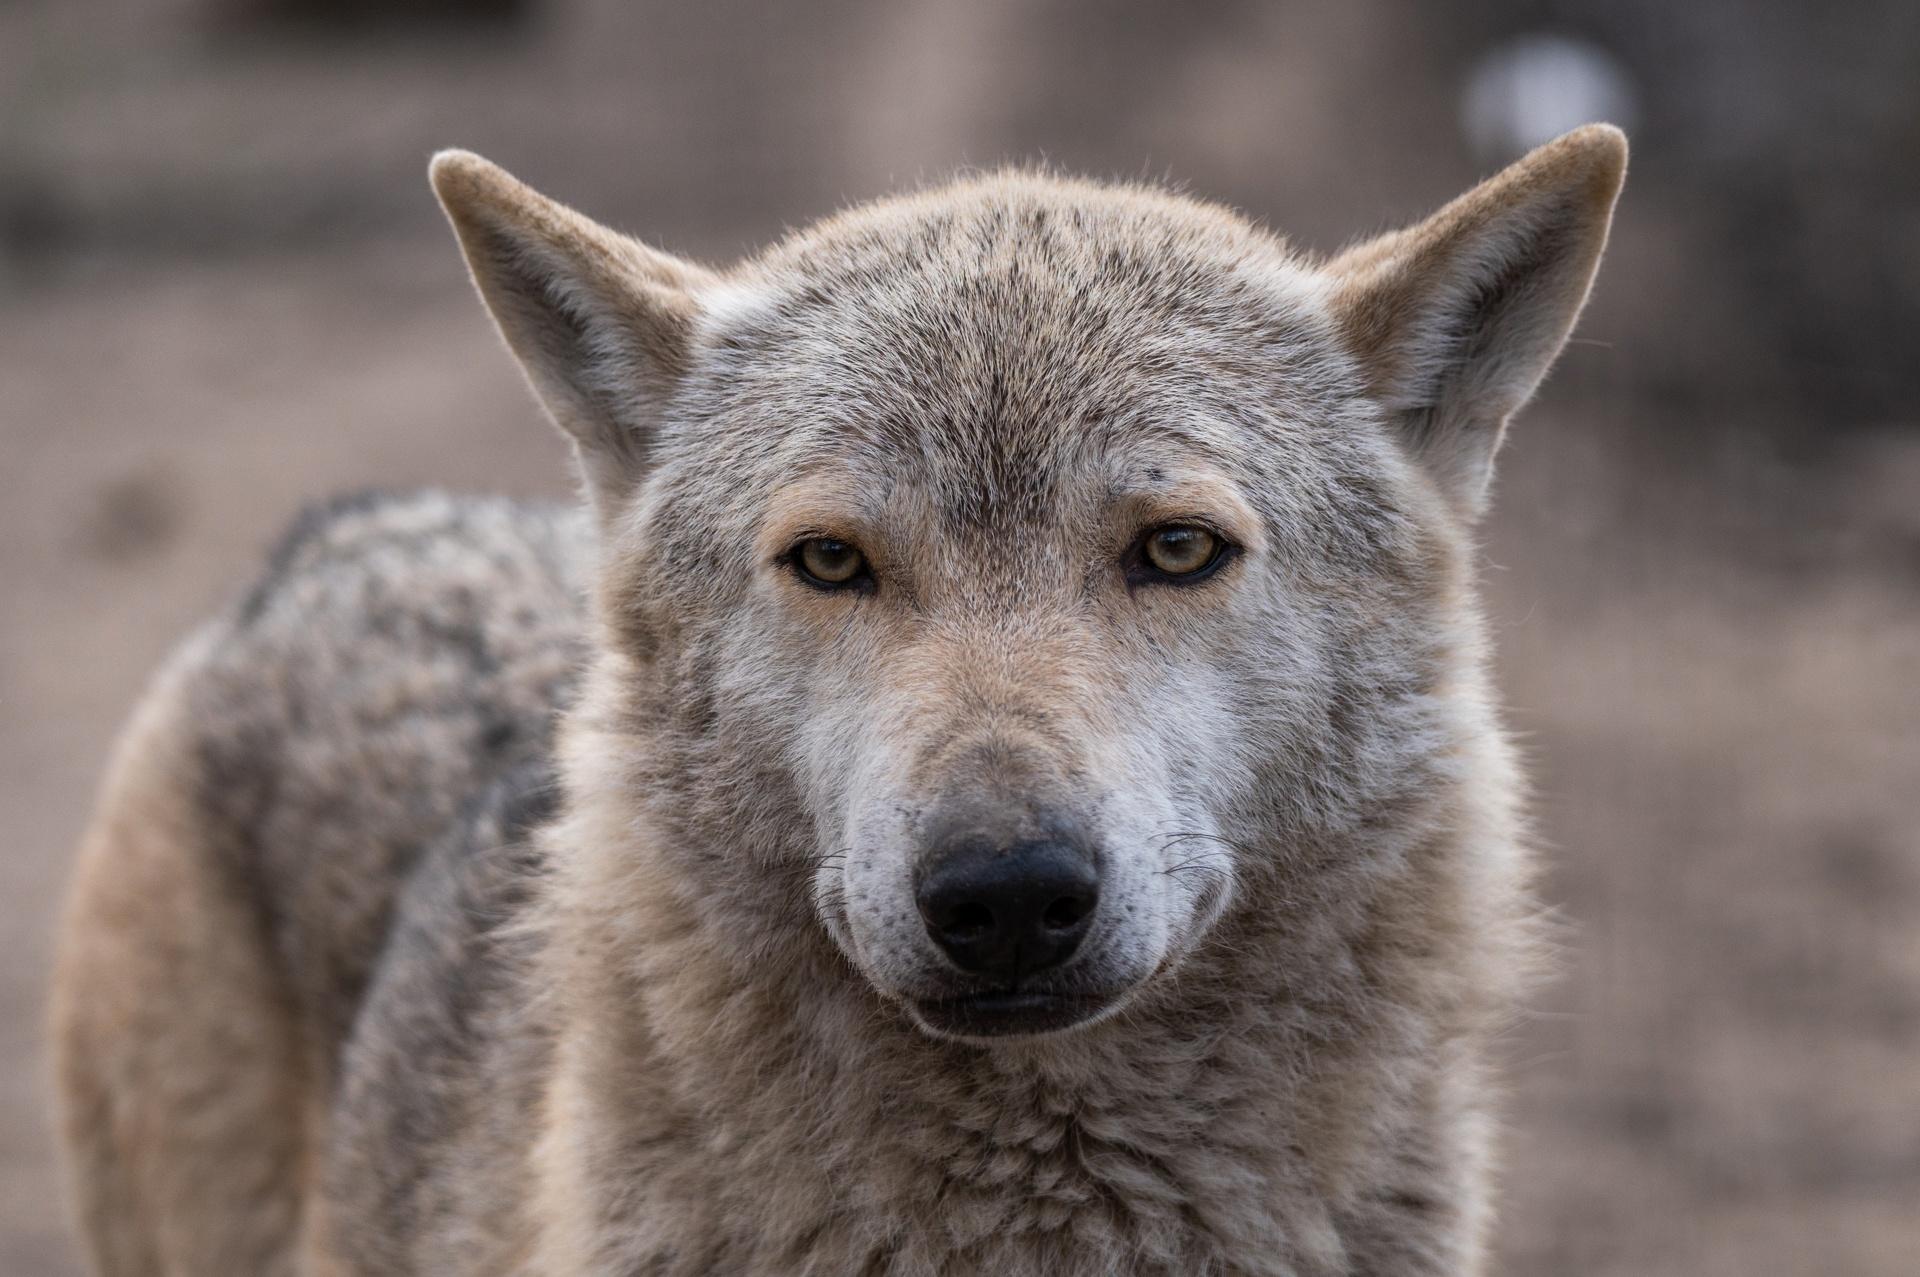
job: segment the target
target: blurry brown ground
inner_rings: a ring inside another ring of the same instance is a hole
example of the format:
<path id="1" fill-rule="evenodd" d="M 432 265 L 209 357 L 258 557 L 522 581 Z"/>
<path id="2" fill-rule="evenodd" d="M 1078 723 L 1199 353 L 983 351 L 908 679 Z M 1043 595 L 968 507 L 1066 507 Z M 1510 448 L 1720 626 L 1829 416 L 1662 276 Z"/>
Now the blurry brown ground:
<path id="1" fill-rule="evenodd" d="M 692 254 L 724 258 L 839 205 L 966 164 L 1040 156 L 1093 174 L 1168 174 L 1325 248 L 1446 199 L 1497 159 L 1463 144 L 1455 108 L 1468 67 L 1503 39 L 1538 29 L 1583 35 L 1621 60 L 1637 90 L 1636 160 L 1612 255 L 1579 342 L 1515 434 L 1487 539 L 1502 683 L 1536 766 L 1549 899 L 1570 921 L 1564 975 L 1516 1038 L 1502 1271 L 1531 1274 L 1906 1274 L 1920 1271 L 1920 437 L 1912 346 L 1920 287 L 1920 116 L 1915 5 L 1865 3 L 1846 20 L 1733 4 L 1471 5 L 1438 20 L 1390 3 L 1182 4 L 919 0 L 706 7 L 554 1 L 480 5 L 519 19 L 379 31 L 255 19 L 269 3 L 0 6 L 0 1273 L 36 1277 L 76 1272 L 50 1152 L 40 1024 L 54 919 L 74 840 L 113 732 L 159 655 L 242 581 L 270 537 L 303 501 L 346 486 L 430 484 L 525 493 L 563 492 L 563 460 L 470 296 L 421 178 L 432 147 L 470 145 L 605 219 Z"/>

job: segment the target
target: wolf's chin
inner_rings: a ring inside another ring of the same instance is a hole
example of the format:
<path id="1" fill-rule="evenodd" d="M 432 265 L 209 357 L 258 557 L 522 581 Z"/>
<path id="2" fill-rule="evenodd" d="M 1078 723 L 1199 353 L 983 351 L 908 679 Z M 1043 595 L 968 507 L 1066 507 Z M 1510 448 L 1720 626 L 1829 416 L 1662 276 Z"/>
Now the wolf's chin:
<path id="1" fill-rule="evenodd" d="M 947 998 L 906 999 L 904 1005 L 915 1026 L 936 1038 L 986 1045 L 1003 1041 L 1061 1035 L 1089 1027 L 1115 1014 L 1131 997 L 1133 989 L 1101 993 L 1032 991 L 979 993 Z"/>

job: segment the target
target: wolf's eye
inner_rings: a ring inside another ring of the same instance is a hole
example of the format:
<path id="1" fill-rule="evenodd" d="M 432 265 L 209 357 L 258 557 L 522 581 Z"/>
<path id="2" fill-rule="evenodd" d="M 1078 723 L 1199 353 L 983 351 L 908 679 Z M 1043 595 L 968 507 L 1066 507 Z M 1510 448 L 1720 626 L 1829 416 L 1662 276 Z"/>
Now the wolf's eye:
<path id="1" fill-rule="evenodd" d="M 871 573 L 864 555 L 852 544 L 831 537 L 816 537 L 801 542 L 791 554 L 791 560 L 803 580 L 819 588 L 836 589 L 857 586 L 870 580 Z"/>
<path id="2" fill-rule="evenodd" d="M 1150 530 L 1140 544 L 1139 559 L 1150 574 L 1165 578 L 1196 580 L 1208 573 L 1221 562 L 1226 543 L 1220 537 L 1204 528 L 1190 525 L 1167 525 Z"/>

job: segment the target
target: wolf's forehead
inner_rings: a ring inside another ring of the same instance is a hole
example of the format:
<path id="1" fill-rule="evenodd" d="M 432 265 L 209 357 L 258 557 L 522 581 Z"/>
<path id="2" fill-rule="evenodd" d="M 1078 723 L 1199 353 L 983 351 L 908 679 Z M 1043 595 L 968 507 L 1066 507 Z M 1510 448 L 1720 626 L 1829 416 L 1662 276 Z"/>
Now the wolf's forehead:
<path id="1" fill-rule="evenodd" d="M 1233 422 L 1264 416 L 1310 416 L 1327 383 L 1328 332 L 1321 280 L 1268 236 L 1223 211 L 1153 192 L 1130 192 L 1026 178 L 989 182 L 869 210 L 805 233 L 737 274 L 706 299 L 705 337 L 719 400 L 741 418 L 778 426 L 805 447 L 855 447 L 961 476 L 1010 500 L 1045 500 L 1042 488 L 1070 459 L 1142 445 L 1215 444 Z"/>
<path id="2" fill-rule="evenodd" d="M 1285 326 L 1309 319 L 1321 308 L 1321 280 L 1277 238 L 1224 209 L 1148 188 L 1097 186 L 1027 174 L 1002 174 L 908 198 L 870 204 L 801 232 L 744 267 L 733 283 L 731 316 L 863 325 L 936 324 L 945 336 L 1008 341 L 1037 338 L 1089 340 L 1107 335 L 1109 324 L 1126 331 L 1237 322 Z"/>

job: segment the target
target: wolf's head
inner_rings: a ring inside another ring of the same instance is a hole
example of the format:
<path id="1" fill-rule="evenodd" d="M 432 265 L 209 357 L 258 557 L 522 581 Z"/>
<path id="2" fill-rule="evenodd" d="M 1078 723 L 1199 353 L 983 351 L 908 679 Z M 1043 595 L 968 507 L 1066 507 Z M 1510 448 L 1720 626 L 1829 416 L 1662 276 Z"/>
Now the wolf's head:
<path id="1" fill-rule="evenodd" d="M 629 754 L 616 773 L 715 926 L 740 930 L 743 951 L 780 961 L 772 936 L 822 926 L 871 985 L 931 1032 L 971 1039 L 1045 1032 L 1093 1022 L 1181 963 L 1226 912 L 1307 899 L 1337 909 L 1344 856 L 1392 857 L 1407 814 L 1445 792 L 1463 728 L 1444 712 L 1454 681 L 1473 678 L 1458 545 L 1482 505 L 1502 430 L 1555 358 L 1588 292 L 1624 170 L 1624 139 L 1596 125 L 1545 147 L 1415 227 L 1315 263 L 1226 211 L 1164 193 L 1009 172 L 839 215 L 724 273 L 697 267 L 600 227 L 465 152 L 438 155 L 432 174 L 486 301 L 544 403 L 575 444 L 602 533 L 603 675 L 622 690 L 601 738 Z"/>

